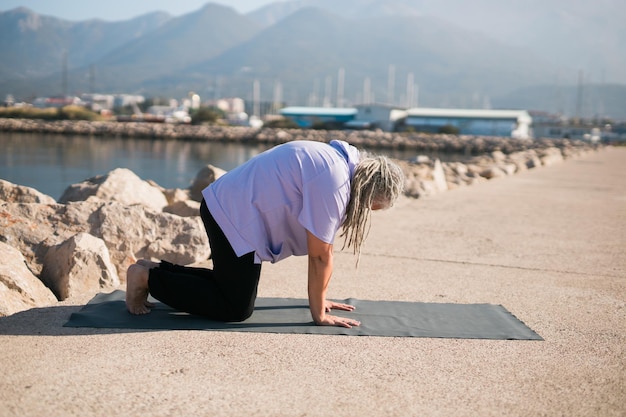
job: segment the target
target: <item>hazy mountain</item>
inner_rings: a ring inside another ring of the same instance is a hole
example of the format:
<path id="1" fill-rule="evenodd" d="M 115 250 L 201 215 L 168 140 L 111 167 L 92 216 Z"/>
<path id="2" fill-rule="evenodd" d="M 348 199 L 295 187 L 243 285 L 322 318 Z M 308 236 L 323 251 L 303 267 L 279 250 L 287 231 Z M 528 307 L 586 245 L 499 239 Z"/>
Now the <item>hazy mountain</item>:
<path id="1" fill-rule="evenodd" d="M 561 77 L 567 76 L 569 82 L 575 83 L 579 69 L 598 82 L 611 82 L 626 83 L 626 26 L 623 21 L 626 14 L 626 3 L 622 0 L 599 0 L 592 2 L 584 0 L 533 0 L 515 1 L 487 0 L 341 0 L 296 0 L 275 2 L 248 15 L 263 25 L 273 24 L 302 8 L 314 6 L 349 19 L 388 15 L 401 16 L 433 16 L 447 21 L 458 27 L 480 32 L 503 43 L 526 48 L 559 67 Z"/>
<path id="2" fill-rule="evenodd" d="M 199 10 L 170 20 L 156 30 L 118 48 L 97 62 L 97 66 L 109 70 L 113 68 L 141 73 L 140 78 L 151 78 L 164 74 L 172 74 L 181 69 L 206 60 L 249 39 L 260 30 L 260 26 L 246 17 L 239 14 L 233 9 L 215 4 L 208 4 Z"/>
<path id="3" fill-rule="evenodd" d="M 625 32 L 619 21 L 623 7 L 617 0 L 599 0 L 593 5 L 577 0 L 530 0 L 523 2 L 440 0 L 301 0 L 278 2 L 245 16 L 229 8 L 209 3 L 197 11 L 175 18 L 159 12 L 120 22 L 89 21 L 69 22 L 21 8 L 0 13 L 0 98 L 9 93 L 20 99 L 61 93 L 67 79 L 67 93 L 74 94 L 87 91 L 140 93 L 150 96 L 181 97 L 194 90 L 204 99 L 220 96 L 240 96 L 250 100 L 255 79 L 260 82 L 262 101 L 272 101 L 280 91 L 283 101 L 290 105 L 353 104 L 362 101 L 367 90 L 374 101 L 406 105 L 411 79 L 420 105 L 443 107 L 503 107 L 561 111 L 571 114 L 579 108 L 587 115 L 602 113 L 626 119 L 626 89 L 607 83 L 626 77 Z M 576 104 L 579 96 L 577 84 L 580 70 L 584 74 L 585 103 Z M 67 54 L 67 78 L 61 74 L 65 50 Z"/>
<path id="4" fill-rule="evenodd" d="M 230 8 L 214 4 L 208 4 L 197 11 L 175 18 L 170 18 L 157 27 L 136 37 L 130 38 L 114 48 L 109 48 L 87 64 L 68 70 L 68 91 L 74 93 L 91 91 L 90 81 L 93 73 L 95 79 L 94 86 L 97 91 L 104 91 L 154 94 L 158 96 L 163 90 L 159 86 L 149 92 L 142 87 L 142 83 L 165 74 L 177 74 L 179 70 L 195 63 L 203 61 L 249 38 L 259 30 L 259 25 Z M 0 92 L 27 95 L 56 95 L 61 93 L 60 58 L 55 58 L 57 73 L 43 78 L 23 80 L 6 77 L 4 82 L 0 81 Z M 67 36 L 78 43 L 87 36 Z M 32 50 L 38 50 L 37 42 L 33 42 Z M 136 33 L 141 28 L 138 21 L 135 28 Z M 100 33 L 99 29 L 93 28 L 96 34 Z M 38 15 L 30 13 L 37 20 Z M 185 90 L 184 86 L 178 92 Z"/>
<path id="5" fill-rule="evenodd" d="M 357 20 L 348 20 L 318 9 L 308 8 L 295 12 L 251 39 L 202 64 L 189 68 L 184 77 L 202 82 L 202 77 L 220 77 L 224 79 L 222 89 L 235 90 L 240 95 L 250 95 L 252 80 L 259 79 L 264 97 L 271 97 L 275 81 L 281 81 L 285 98 L 289 101 L 305 102 L 310 94 L 324 95 L 328 77 L 333 84 L 331 101 L 335 104 L 339 69 L 344 68 L 344 98 L 353 103 L 362 92 L 366 77 L 370 79 L 371 87 L 378 101 L 388 101 L 389 68 L 391 64 L 395 78 L 393 92 L 394 100 L 401 103 L 401 96 L 406 93 L 409 74 L 413 73 L 414 83 L 419 84 L 421 103 L 442 106 L 443 95 L 453 91 L 458 96 L 469 98 L 479 95 L 502 94 L 520 86 L 547 81 L 551 72 L 538 65 L 538 59 L 528 60 L 533 52 L 504 45 L 481 34 L 459 29 L 443 21 L 417 16 L 389 16 Z"/>
<path id="6" fill-rule="evenodd" d="M 107 22 L 100 20 L 91 20 L 80 22 L 71 22 L 53 17 L 40 15 L 26 8 L 19 8 L 6 12 L 0 12 L 0 80 L 16 79 L 29 79 L 60 72 L 64 64 L 64 55 L 66 54 L 68 69 L 89 65 L 116 48 L 128 42 L 154 30 L 171 18 L 168 14 L 159 12 L 149 14 L 130 20 L 118 22 Z"/>
<path id="7" fill-rule="evenodd" d="M 419 16 L 423 14 L 419 6 L 416 1 L 396 0 L 343 0 L 339 1 L 333 0 L 294 0 L 290 1 L 278 1 L 262 7 L 247 14 L 250 18 L 265 26 L 269 26 L 274 24 L 301 9 L 306 8 L 318 8 L 348 19 L 357 19 L 388 16 Z"/>

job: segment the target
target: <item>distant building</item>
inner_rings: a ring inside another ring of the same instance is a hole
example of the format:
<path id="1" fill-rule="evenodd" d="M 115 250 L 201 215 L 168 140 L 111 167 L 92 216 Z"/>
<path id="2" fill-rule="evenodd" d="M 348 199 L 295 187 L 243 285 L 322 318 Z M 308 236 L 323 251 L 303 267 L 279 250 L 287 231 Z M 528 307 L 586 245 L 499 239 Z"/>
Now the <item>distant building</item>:
<path id="1" fill-rule="evenodd" d="M 40 97 L 36 98 L 33 102 L 33 106 L 39 108 L 60 108 L 71 105 L 82 105 L 84 104 L 80 98 L 72 96 L 67 96 L 63 97 Z"/>
<path id="2" fill-rule="evenodd" d="M 81 99 L 85 104 L 88 107 L 93 111 L 112 110 L 113 108 L 115 97 L 111 94 L 97 94 L 82 94 Z"/>
<path id="3" fill-rule="evenodd" d="M 462 109 L 426 108 L 413 108 L 407 110 L 404 125 L 422 132 L 438 133 L 444 126 L 452 126 L 458 129 L 460 134 L 466 135 L 495 136 L 524 139 L 532 137 L 532 118 L 526 110 L 496 110 Z"/>
<path id="4" fill-rule="evenodd" d="M 407 117 L 406 110 L 392 106 L 383 104 L 363 104 L 361 105 L 356 105 L 357 113 L 354 119 L 345 123 L 345 127 L 349 129 L 380 129 L 384 131 L 394 131 L 397 122 Z"/>
<path id="5" fill-rule="evenodd" d="M 312 107 L 286 107 L 279 111 L 281 115 L 293 121 L 302 128 L 309 128 L 317 126 L 324 126 L 334 128 L 357 129 L 380 129 L 384 131 L 392 131 L 410 128 L 423 132 L 437 133 L 446 126 L 452 126 L 459 130 L 460 134 L 470 135 L 511 137 L 523 139 L 532 137 L 532 119 L 528 112 L 523 110 L 483 110 L 461 109 L 415 108 L 407 110 L 393 106 L 382 104 L 363 104 L 350 108 Z"/>
<path id="6" fill-rule="evenodd" d="M 228 115 L 229 114 L 237 114 L 245 112 L 245 104 L 244 100 L 240 98 L 235 97 L 233 98 L 223 98 L 207 103 L 211 106 L 213 106 L 221 110 Z"/>
<path id="7" fill-rule="evenodd" d="M 310 128 L 317 125 L 338 126 L 342 126 L 346 123 L 355 119 L 359 110 L 355 108 L 306 107 L 286 107 L 280 110 L 281 115 L 293 121 L 299 126 L 303 128 Z"/>
<path id="8" fill-rule="evenodd" d="M 118 94 L 114 95 L 114 99 L 113 106 L 114 108 L 130 106 L 135 106 L 145 102 L 145 97 L 140 95 Z"/>
<path id="9" fill-rule="evenodd" d="M 531 112 L 533 123 L 533 132 L 535 138 L 564 138 L 582 140 L 593 142 L 598 142 L 603 134 L 602 130 L 597 126 L 591 123 L 573 123 L 565 117 L 544 112 Z"/>
<path id="10" fill-rule="evenodd" d="M 167 123 L 191 123 L 191 118 L 187 110 L 184 105 L 178 106 L 173 106 L 153 105 L 148 108 L 147 112 L 147 117 L 153 121 L 159 120 L 163 121 Z"/>

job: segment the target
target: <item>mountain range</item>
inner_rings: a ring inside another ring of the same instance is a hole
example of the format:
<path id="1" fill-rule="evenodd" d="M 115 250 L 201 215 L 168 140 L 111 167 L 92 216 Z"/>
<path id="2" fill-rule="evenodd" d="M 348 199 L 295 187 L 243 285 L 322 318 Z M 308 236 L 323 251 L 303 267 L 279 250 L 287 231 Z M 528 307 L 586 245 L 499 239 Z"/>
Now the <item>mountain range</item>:
<path id="1" fill-rule="evenodd" d="M 262 101 L 280 101 L 290 105 L 351 105 L 368 100 L 399 105 L 415 105 L 435 107 L 521 108 L 590 117 L 599 115 L 626 120 L 626 33 L 616 12 L 625 10 L 618 0 L 598 0 L 593 8 L 578 0 L 530 0 L 505 8 L 495 0 L 341 0 L 293 0 L 274 3 L 245 15 L 223 5 L 209 3 L 197 11 L 176 17 L 159 11 L 118 23 L 95 20 L 71 22 L 20 8 L 0 13 L 0 95 L 12 94 L 17 99 L 86 92 L 133 93 L 163 97 L 184 97 L 192 90 L 205 99 L 235 95 L 252 101 L 255 83 Z"/>

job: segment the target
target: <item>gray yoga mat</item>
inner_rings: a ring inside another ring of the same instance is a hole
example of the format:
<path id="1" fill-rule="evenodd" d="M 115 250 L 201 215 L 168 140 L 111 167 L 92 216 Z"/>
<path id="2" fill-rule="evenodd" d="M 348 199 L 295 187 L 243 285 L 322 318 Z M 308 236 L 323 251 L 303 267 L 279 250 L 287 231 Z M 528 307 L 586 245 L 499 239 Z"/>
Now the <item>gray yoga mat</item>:
<path id="1" fill-rule="evenodd" d="M 118 290 L 108 294 L 98 294 L 78 312 L 72 314 L 65 327 L 80 327 L 167 330 L 200 330 L 339 335 L 368 336 L 448 338 L 524 340 L 544 340 L 499 304 L 467 304 L 373 301 L 350 299 L 341 301 L 353 305 L 357 308 L 352 312 L 337 311 L 336 314 L 361 321 L 361 326 L 350 328 L 316 326 L 312 321 L 306 300 L 287 298 L 257 298 L 253 315 L 242 323 L 224 323 L 176 311 L 161 303 L 157 303 L 150 314 L 139 316 L 130 315 L 125 308 L 125 291 Z"/>

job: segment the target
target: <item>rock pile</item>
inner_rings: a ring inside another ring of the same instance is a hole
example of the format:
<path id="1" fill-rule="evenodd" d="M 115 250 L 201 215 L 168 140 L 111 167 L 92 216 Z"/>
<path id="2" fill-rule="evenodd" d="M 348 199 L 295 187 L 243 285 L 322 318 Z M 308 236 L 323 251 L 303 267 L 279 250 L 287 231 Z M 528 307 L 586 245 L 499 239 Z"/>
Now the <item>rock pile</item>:
<path id="1" fill-rule="evenodd" d="M 114 288 L 124 282 L 127 267 L 139 258 L 166 260 L 180 265 L 204 261 L 211 255 L 208 240 L 199 216 L 199 202 L 191 200 L 188 190 L 165 190 L 136 176 L 133 172 L 126 169 L 117 169 L 105 175 L 91 178 L 67 188 L 59 202 L 33 189 L 0 180 L 0 258 L 2 262 L 0 273 L 0 316 L 7 315 L 36 306 L 45 306 L 84 292 L 94 292 L 102 288 Z M 206 184 L 208 178 L 215 178 L 223 171 L 207 169 L 201 170 L 205 177 L 199 174 L 194 182 Z"/>
<path id="2" fill-rule="evenodd" d="M 204 261 L 210 256 L 210 248 L 199 214 L 200 191 L 225 172 L 209 165 L 198 173 L 189 189 L 164 189 L 153 182 L 143 180 L 127 169 L 119 169 L 69 186 L 58 202 L 36 190 L 0 180 L 0 313 L 0 317 L 37 306 L 46 306 L 83 292 L 95 292 L 102 288 L 113 288 L 125 282 L 126 268 L 138 258 L 168 261 L 179 264 L 189 264 Z M 459 187 L 510 175 L 532 168 L 551 165 L 593 150 L 590 146 L 571 142 L 563 142 L 556 146 L 544 146 L 507 152 L 498 149 L 472 159 L 467 163 L 444 163 L 424 157 L 416 157 L 414 161 L 398 161 L 406 174 L 405 193 L 407 197 L 419 198 Z M 297 137 L 283 135 L 284 140 L 301 139 Z M 328 136 L 313 136 L 317 139 L 330 140 Z"/>
<path id="3" fill-rule="evenodd" d="M 563 148 L 549 147 L 519 151 L 508 154 L 498 151 L 472 158 L 467 163 L 455 162 L 446 162 L 442 163 L 438 160 L 431 161 L 428 157 L 419 157 L 414 161 L 398 161 L 405 174 L 405 196 L 418 198 L 461 187 L 497 178 L 504 177 L 534 168 L 551 165 L 593 151 L 593 147 L 573 146 L 564 146 Z"/>
<path id="4" fill-rule="evenodd" d="M 277 144 L 295 140 L 308 140 L 328 142 L 334 139 L 346 141 L 358 147 L 370 149 L 398 149 L 413 150 L 417 152 L 430 152 L 453 153 L 469 155 L 480 155 L 497 151 L 507 154 L 533 149 L 540 150 L 548 147 L 567 148 L 586 148 L 591 146 L 580 141 L 572 141 L 567 139 L 525 140 L 498 137 L 462 136 L 441 134 L 403 133 L 361 130 L 357 131 L 343 130 L 281 129 L 268 128 L 234 127 L 214 125 L 194 125 L 158 123 L 116 122 L 62 121 L 50 121 L 23 119 L 0 119 L 0 131 L 51 133 L 74 135 L 127 137 L 151 139 L 210 141 Z"/>

